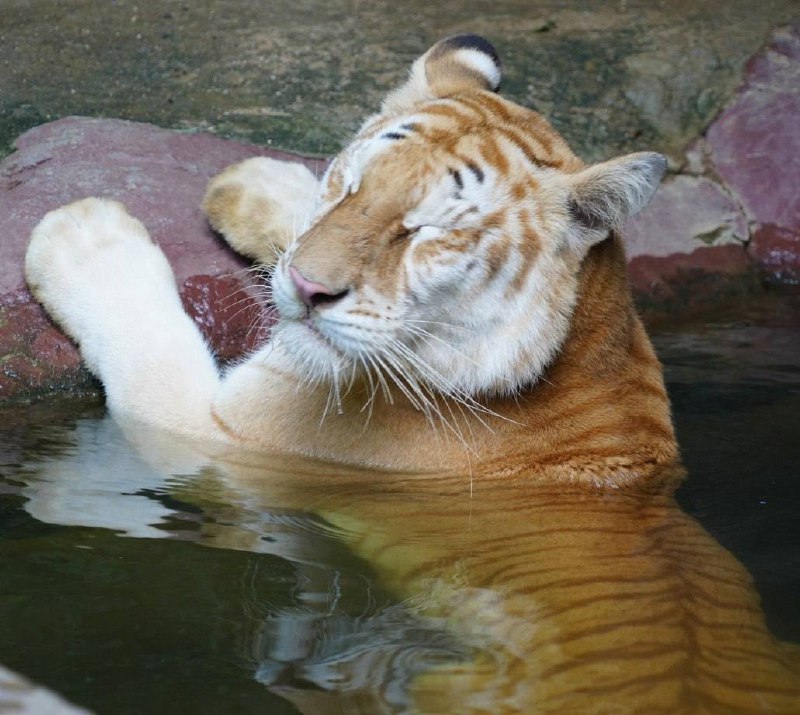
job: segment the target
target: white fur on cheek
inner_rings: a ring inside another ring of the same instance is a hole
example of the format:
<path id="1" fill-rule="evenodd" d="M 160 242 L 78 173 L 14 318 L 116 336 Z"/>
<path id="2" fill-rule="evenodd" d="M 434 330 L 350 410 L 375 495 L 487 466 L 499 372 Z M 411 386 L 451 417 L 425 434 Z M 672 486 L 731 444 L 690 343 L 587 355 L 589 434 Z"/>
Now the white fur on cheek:
<path id="1" fill-rule="evenodd" d="M 491 283 L 485 284 L 470 277 L 466 269 L 470 261 L 448 266 L 419 266 L 416 274 L 415 293 L 423 298 L 413 319 L 428 321 L 428 331 L 437 338 L 421 341 L 415 348 L 421 359 L 446 378 L 458 390 L 469 395 L 492 394 L 511 394 L 536 381 L 556 354 L 566 336 L 577 293 L 577 279 L 559 257 L 547 256 L 537 261 L 521 290 L 510 296 L 506 290 L 516 272 L 518 262 L 511 259 Z M 557 281 L 562 288 L 557 299 L 548 288 Z"/>
<path id="2" fill-rule="evenodd" d="M 424 225 L 419 227 L 418 227 L 415 239 L 420 242 L 437 239 L 441 237 L 444 233 L 444 229 L 436 226 Z"/>
<path id="3" fill-rule="evenodd" d="M 550 221 L 547 232 L 540 226 L 533 227 L 539 235 L 552 235 L 541 248 L 532 266 L 524 269 L 519 246 L 528 234 L 528 227 L 519 216 L 509 215 L 503 227 L 474 233 L 467 246 L 458 243 L 452 251 L 447 240 L 437 252 L 424 240 L 429 229 L 421 228 L 405 257 L 405 267 L 413 298 L 408 316 L 410 322 L 427 323 L 426 330 L 435 337 L 421 340 L 414 347 L 421 360 L 447 379 L 454 388 L 469 395 L 511 393 L 536 381 L 553 358 L 566 337 L 577 291 L 577 278 L 574 272 L 575 260 L 557 250 L 559 236 L 567 232 L 567 224 L 560 226 Z M 463 198 L 484 200 L 475 218 L 476 224 L 505 196 L 502 187 L 480 187 L 480 192 L 471 192 L 465 182 Z M 448 200 L 433 192 L 420 207 L 407 217 L 407 221 L 437 220 L 436 214 L 446 210 Z M 499 248 L 507 256 L 500 268 L 490 272 L 489 256 Z M 429 240 L 435 241 L 445 232 L 433 227 Z M 519 286 L 519 270 L 528 271 Z M 552 285 L 559 285 L 559 292 L 553 293 Z M 499 245 L 511 242 L 508 249 Z"/>

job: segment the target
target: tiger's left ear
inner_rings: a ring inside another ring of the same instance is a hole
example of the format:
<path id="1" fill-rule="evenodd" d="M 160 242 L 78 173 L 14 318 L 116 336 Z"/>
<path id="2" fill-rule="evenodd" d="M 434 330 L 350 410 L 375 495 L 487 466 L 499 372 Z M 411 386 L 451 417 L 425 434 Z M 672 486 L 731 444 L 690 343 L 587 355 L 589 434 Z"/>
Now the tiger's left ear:
<path id="1" fill-rule="evenodd" d="M 610 230 L 619 228 L 630 218 L 636 215 L 648 204 L 659 185 L 667 167 L 667 159 L 662 155 L 651 151 L 631 154 L 592 166 L 568 177 L 569 192 L 568 209 L 578 235 L 578 241 L 586 247 L 605 238 Z"/>
<path id="2" fill-rule="evenodd" d="M 382 105 L 382 114 L 401 114 L 412 110 L 415 105 L 421 102 L 481 90 L 497 91 L 502 75 L 502 66 L 495 48 L 484 38 L 476 35 L 466 34 L 449 37 L 438 42 L 413 63 L 408 81 L 387 96 Z"/>

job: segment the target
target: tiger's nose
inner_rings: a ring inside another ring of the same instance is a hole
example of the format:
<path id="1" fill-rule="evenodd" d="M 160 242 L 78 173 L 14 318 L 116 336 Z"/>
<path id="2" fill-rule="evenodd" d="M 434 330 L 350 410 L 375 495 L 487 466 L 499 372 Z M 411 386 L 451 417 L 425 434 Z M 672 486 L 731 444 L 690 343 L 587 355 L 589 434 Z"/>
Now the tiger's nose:
<path id="1" fill-rule="evenodd" d="M 349 292 L 348 289 L 341 291 L 336 291 L 321 283 L 308 280 L 294 267 L 290 266 L 288 271 L 298 296 L 303 303 L 310 309 L 326 304 L 330 304 L 336 302 L 345 296 Z"/>

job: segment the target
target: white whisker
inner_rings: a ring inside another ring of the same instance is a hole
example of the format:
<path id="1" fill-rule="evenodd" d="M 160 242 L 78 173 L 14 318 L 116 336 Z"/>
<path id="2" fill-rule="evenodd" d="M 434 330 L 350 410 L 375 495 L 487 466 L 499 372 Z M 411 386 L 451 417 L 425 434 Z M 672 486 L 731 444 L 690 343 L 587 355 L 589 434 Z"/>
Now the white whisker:
<path id="1" fill-rule="evenodd" d="M 438 417 L 439 421 L 451 431 L 467 450 L 475 451 L 466 441 L 458 426 L 458 422 L 446 398 L 445 403 L 453 421 L 452 423 L 445 417 L 438 403 L 435 392 L 426 391 L 421 383 L 414 378 L 414 370 L 409 368 L 408 359 L 394 351 L 398 346 L 405 348 L 401 343 L 394 341 L 389 349 L 384 351 L 385 355 L 390 356 L 390 363 L 401 373 L 408 384 L 413 385 L 413 389 L 418 398 L 424 402 L 426 408 L 422 410 L 434 428 L 435 427 L 430 410 Z"/>

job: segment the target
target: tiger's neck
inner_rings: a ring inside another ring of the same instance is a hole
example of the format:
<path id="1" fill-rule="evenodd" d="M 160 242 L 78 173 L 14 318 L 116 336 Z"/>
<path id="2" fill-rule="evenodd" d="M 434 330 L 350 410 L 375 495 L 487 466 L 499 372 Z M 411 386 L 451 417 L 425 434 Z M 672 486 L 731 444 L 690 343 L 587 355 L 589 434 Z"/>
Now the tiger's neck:
<path id="1" fill-rule="evenodd" d="M 493 471 L 500 473 L 514 465 L 514 472 L 563 481 L 613 487 L 659 481 L 673 474 L 678 456 L 662 368 L 633 305 L 625 269 L 625 258 L 621 240 L 616 234 L 593 248 L 585 260 L 580 279 L 579 295 L 568 336 L 560 352 L 542 379 L 515 402 L 519 403 L 492 406 L 523 425 L 507 438 L 506 456 L 490 460 Z M 524 452 L 528 457 L 528 467 L 520 467 L 518 456 Z"/>
<path id="2" fill-rule="evenodd" d="M 585 261 L 580 279 L 580 291 L 569 334 L 557 357 L 540 380 L 515 397 L 479 400 L 488 411 L 473 413 L 453 401 L 440 399 L 441 422 L 435 429 L 424 415 L 411 407 L 398 390 L 393 391 L 394 405 L 376 404 L 369 429 L 377 429 L 393 461 L 417 468 L 467 470 L 486 477 L 521 478 L 615 487 L 661 480 L 678 458 L 661 366 L 634 308 L 626 276 L 624 252 L 619 238 L 615 236 L 594 247 Z"/>

